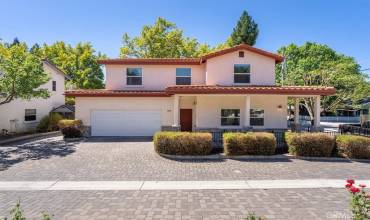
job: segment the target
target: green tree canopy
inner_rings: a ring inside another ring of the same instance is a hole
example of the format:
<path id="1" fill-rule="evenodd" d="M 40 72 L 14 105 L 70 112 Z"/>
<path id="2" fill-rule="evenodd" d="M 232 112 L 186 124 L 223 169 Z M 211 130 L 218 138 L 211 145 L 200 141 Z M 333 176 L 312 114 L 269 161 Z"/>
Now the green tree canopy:
<path id="1" fill-rule="evenodd" d="M 8 44 L 0 43 L 0 105 L 8 103 L 17 98 L 28 100 L 32 98 L 45 98 L 49 97 L 49 93 L 47 89 L 39 87 L 49 81 L 49 75 L 44 70 L 42 60 L 28 51 L 27 45 L 18 41 L 18 38 L 16 43 Z"/>
<path id="2" fill-rule="evenodd" d="M 369 95 L 370 93 L 370 86 L 367 75 L 361 73 L 359 64 L 352 58 L 338 53 L 326 45 L 308 42 L 301 46 L 293 44 L 279 48 L 278 53 L 286 56 L 286 68 L 284 78 L 282 80 L 281 71 L 281 64 L 276 66 L 276 80 L 278 84 L 306 86 L 333 86 L 337 90 L 336 95 L 324 97 L 322 101 L 323 112 L 332 111 L 339 107 L 344 105 L 350 101 L 355 102 Z M 306 108 L 312 117 L 313 107 L 313 99 L 305 99 L 303 103 Z"/>
<path id="3" fill-rule="evenodd" d="M 241 44 L 247 44 L 253 46 L 256 42 L 259 32 L 258 25 L 253 19 L 247 12 L 248 11 L 243 11 L 243 12 L 240 18 L 237 23 L 236 27 L 234 28 L 232 33 L 230 37 L 227 42 L 228 46 L 233 46 Z"/>
<path id="4" fill-rule="evenodd" d="M 34 45 L 31 49 L 32 53 L 42 57 L 42 58 L 47 59 L 71 77 L 71 80 L 67 82 L 75 88 L 84 89 L 96 89 L 104 87 L 103 81 L 104 79 L 104 75 L 102 70 L 97 62 L 98 59 L 106 57 L 98 53 L 96 56 L 95 51 L 90 43 L 78 43 L 74 48 L 70 45 L 60 41 L 55 43 L 51 45 L 44 44 L 41 49 L 39 45 Z"/>
<path id="5" fill-rule="evenodd" d="M 207 45 L 198 43 L 196 39 L 183 36 L 183 31 L 177 28 L 175 24 L 168 21 L 162 18 L 158 18 L 156 22 L 152 25 L 145 25 L 142 29 L 140 36 L 131 38 L 126 32 L 123 36 L 123 44 L 120 50 L 120 57 L 131 57 L 154 58 L 168 58 L 191 57 L 197 57 L 210 51 L 210 47 Z"/>

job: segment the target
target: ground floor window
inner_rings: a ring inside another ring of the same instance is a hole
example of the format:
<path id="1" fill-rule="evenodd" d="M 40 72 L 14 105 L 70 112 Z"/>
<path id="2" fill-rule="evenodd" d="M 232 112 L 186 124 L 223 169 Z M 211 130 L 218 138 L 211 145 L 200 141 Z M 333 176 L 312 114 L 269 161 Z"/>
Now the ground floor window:
<path id="1" fill-rule="evenodd" d="M 250 109 L 250 125 L 253 126 L 264 126 L 264 110 L 262 109 Z"/>
<path id="2" fill-rule="evenodd" d="M 28 121 L 36 121 L 36 109 L 25 109 L 25 119 L 23 120 Z"/>
<path id="3" fill-rule="evenodd" d="M 240 124 L 240 109 L 221 109 L 221 126 L 239 126 Z"/>

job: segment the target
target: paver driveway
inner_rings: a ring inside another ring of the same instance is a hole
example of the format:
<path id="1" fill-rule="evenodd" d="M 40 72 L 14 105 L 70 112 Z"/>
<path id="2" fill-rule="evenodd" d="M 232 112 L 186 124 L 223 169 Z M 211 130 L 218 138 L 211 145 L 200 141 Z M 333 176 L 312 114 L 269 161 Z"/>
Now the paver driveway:
<path id="1" fill-rule="evenodd" d="M 103 141 L 98 139 L 80 143 L 65 143 L 60 137 L 56 137 L 38 141 L 6 147 L 0 147 L 0 180 L 76 180 L 198 180 L 220 180 L 271 179 L 316 179 L 320 178 L 333 179 L 344 179 L 348 178 L 363 179 L 370 179 L 370 163 L 362 162 L 334 161 L 313 161 L 292 159 L 274 160 L 257 160 L 253 161 L 233 160 L 176 161 L 160 157 L 153 151 L 153 143 L 148 141 L 139 142 Z"/>

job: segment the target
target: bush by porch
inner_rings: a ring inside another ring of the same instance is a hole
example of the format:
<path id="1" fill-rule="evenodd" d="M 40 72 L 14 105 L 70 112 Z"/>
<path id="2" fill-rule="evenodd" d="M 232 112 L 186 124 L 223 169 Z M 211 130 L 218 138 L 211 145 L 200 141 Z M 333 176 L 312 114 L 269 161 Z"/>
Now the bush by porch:
<path id="1" fill-rule="evenodd" d="M 210 133 L 202 133 L 180 132 L 157 132 L 154 136 L 153 140 L 155 149 L 156 152 L 161 154 L 178 155 L 209 155 L 212 150 L 212 137 Z"/>
<path id="2" fill-rule="evenodd" d="M 276 146 L 276 139 L 274 134 L 265 132 L 250 132 L 246 133 L 224 133 L 223 137 L 224 143 L 224 153 L 227 155 L 271 155 L 275 154 Z"/>
<path id="3" fill-rule="evenodd" d="M 351 135 L 338 135 L 336 139 L 336 145 L 338 150 L 338 154 L 343 157 L 361 159 L 369 159 L 370 157 L 370 138 L 366 137 Z"/>
<path id="4" fill-rule="evenodd" d="M 332 156 L 333 150 L 335 146 L 335 137 L 329 135 L 324 133 L 302 133 L 286 132 L 285 135 L 287 145 L 289 149 L 289 153 L 295 156 L 321 157 L 328 157 Z"/>

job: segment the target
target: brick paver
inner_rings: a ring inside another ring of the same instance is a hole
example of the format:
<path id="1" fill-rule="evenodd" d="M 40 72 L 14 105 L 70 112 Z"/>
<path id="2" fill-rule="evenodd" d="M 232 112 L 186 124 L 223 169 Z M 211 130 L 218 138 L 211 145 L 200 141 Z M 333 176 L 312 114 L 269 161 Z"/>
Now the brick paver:
<path id="1" fill-rule="evenodd" d="M 66 143 L 59 137 L 16 146 L 8 147 L 0 147 L 0 181 L 13 180 L 103 180 L 209 180 L 282 179 L 316 179 L 320 178 L 333 179 L 344 179 L 348 178 L 363 179 L 370 179 L 370 163 L 362 162 L 332 161 L 313 161 L 292 159 L 276 160 L 259 160 L 251 161 L 230 159 L 226 160 L 178 161 L 162 158 L 154 152 L 152 142 L 93 141 L 75 144 L 71 143 Z"/>
<path id="2" fill-rule="evenodd" d="M 27 216 L 34 218 L 40 217 L 40 212 L 49 212 L 54 219 L 244 219 L 248 213 L 252 212 L 270 219 L 311 219 L 349 219 L 348 194 L 344 189 L 335 189 L 321 188 L 323 189 L 247 190 L 200 190 L 146 191 L 64 191 L 0 192 L 0 216 L 6 216 L 11 208 L 19 198 Z"/>

